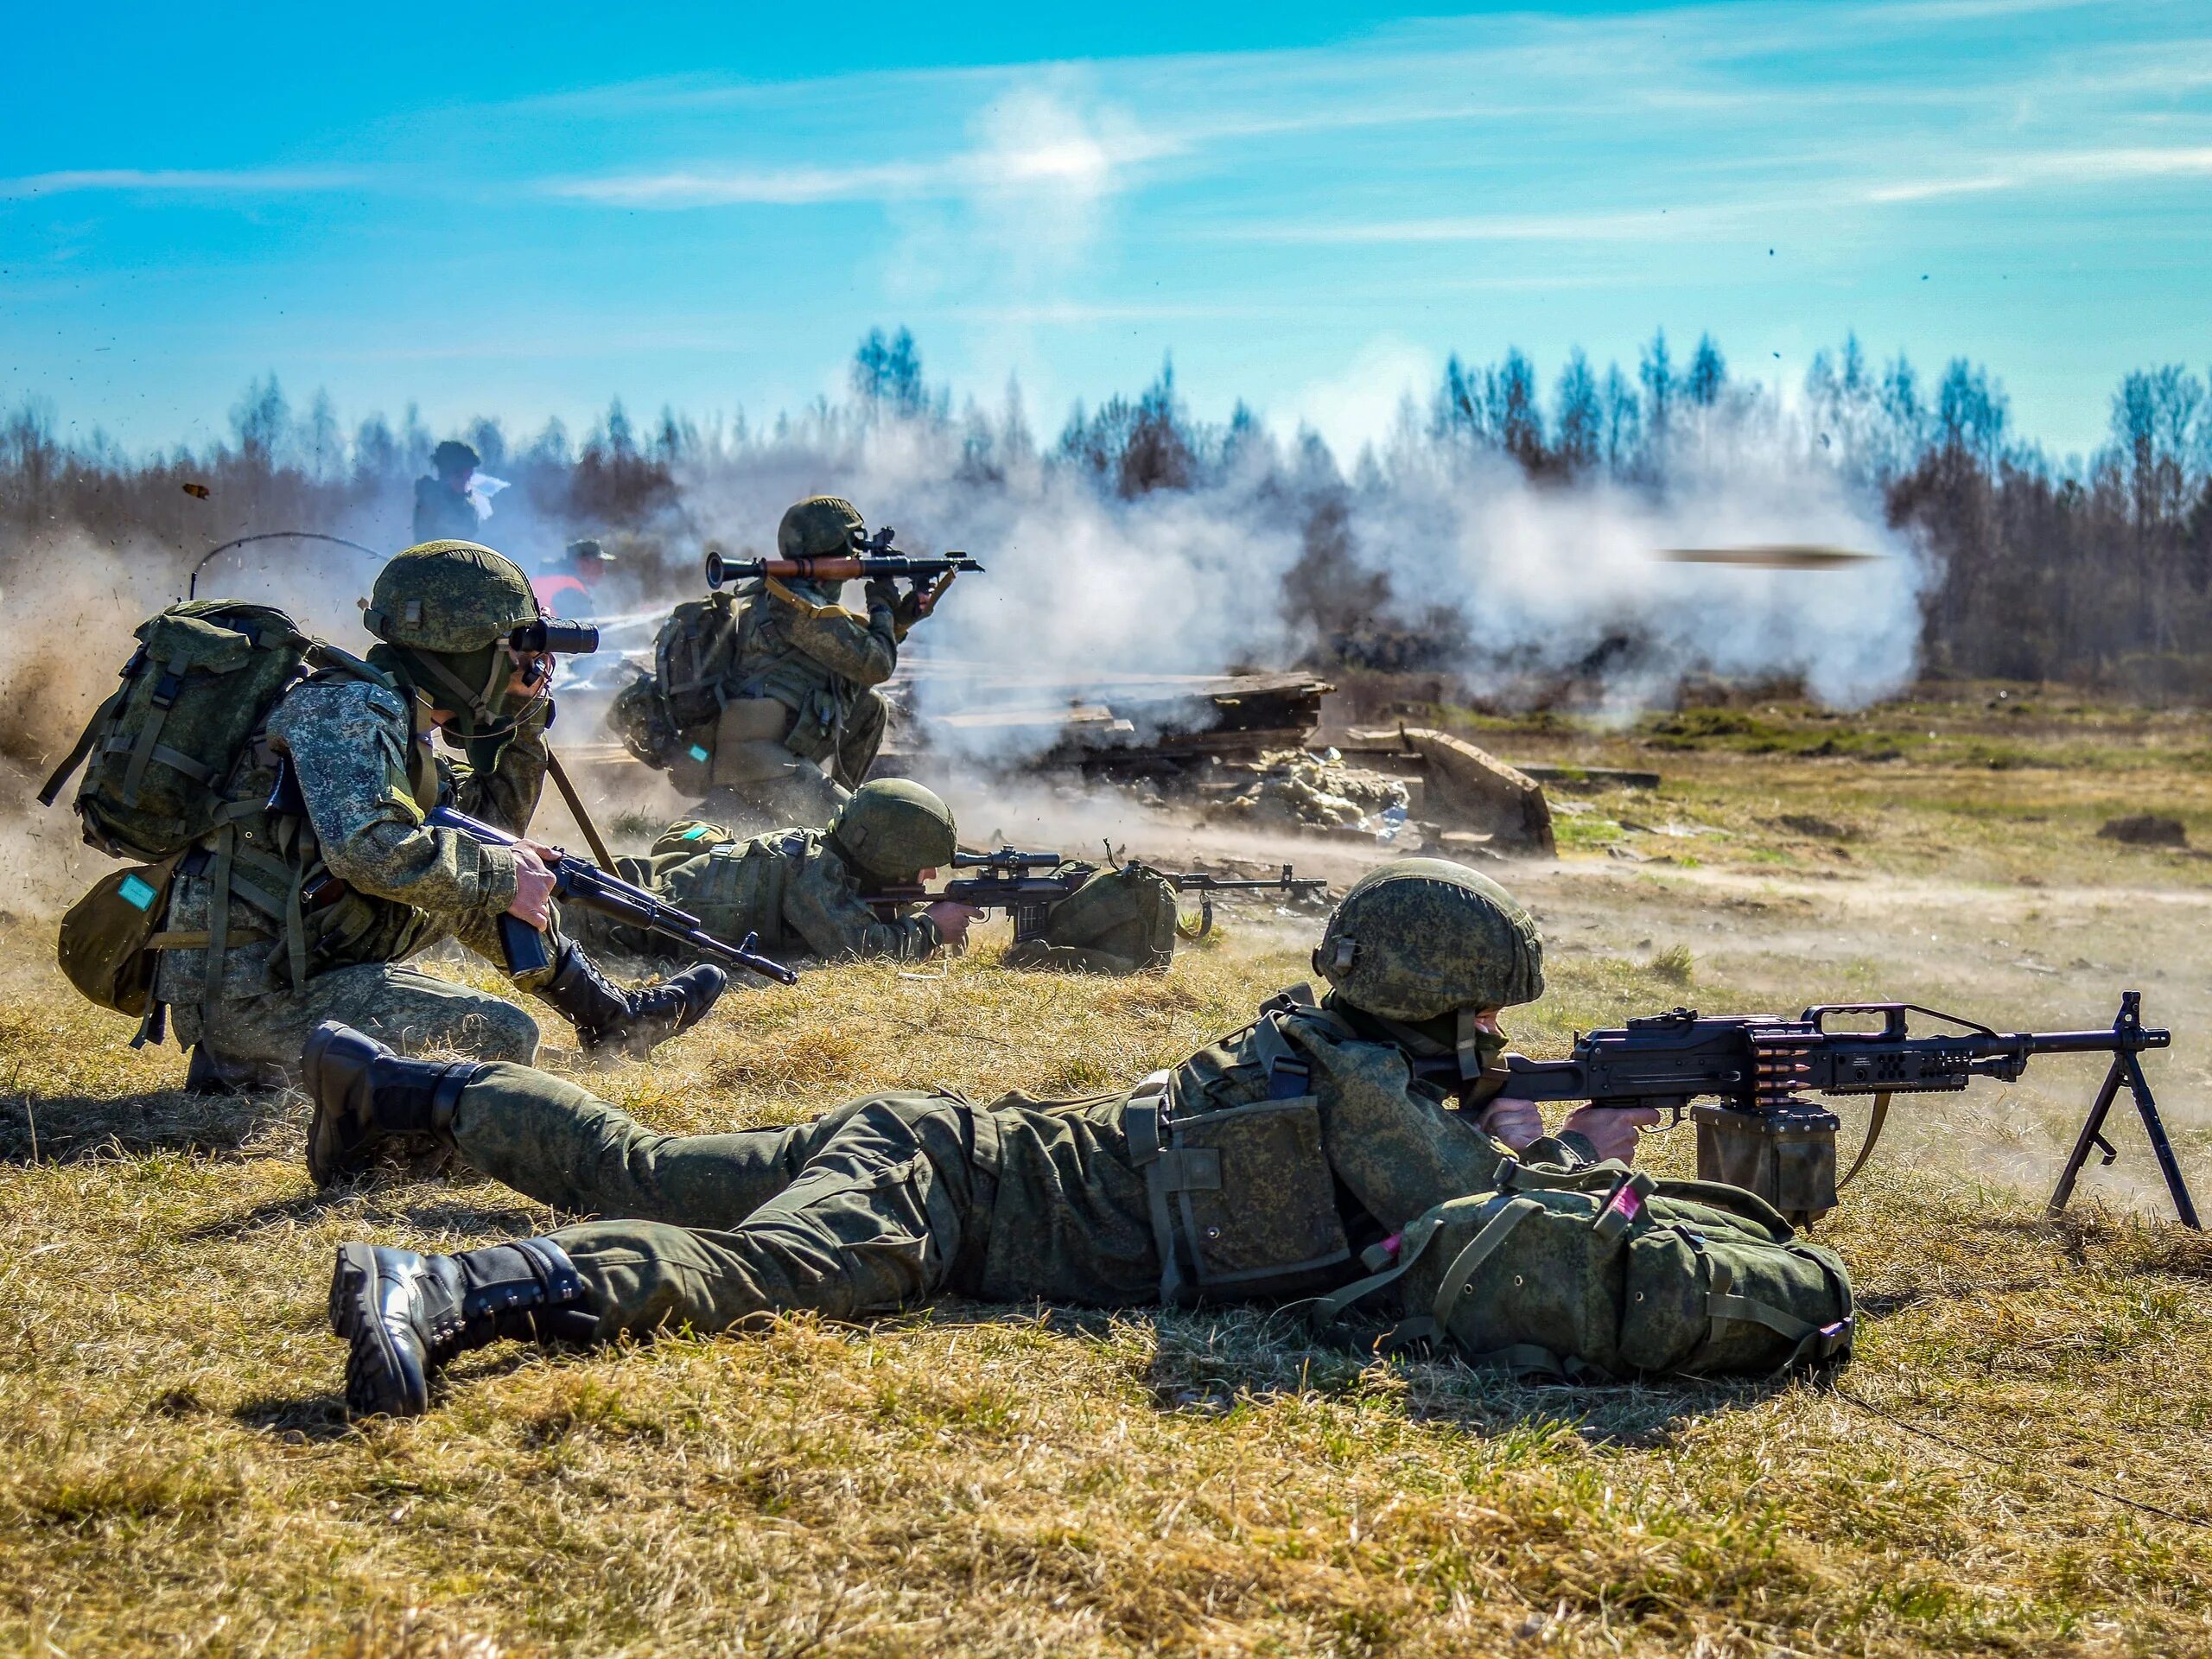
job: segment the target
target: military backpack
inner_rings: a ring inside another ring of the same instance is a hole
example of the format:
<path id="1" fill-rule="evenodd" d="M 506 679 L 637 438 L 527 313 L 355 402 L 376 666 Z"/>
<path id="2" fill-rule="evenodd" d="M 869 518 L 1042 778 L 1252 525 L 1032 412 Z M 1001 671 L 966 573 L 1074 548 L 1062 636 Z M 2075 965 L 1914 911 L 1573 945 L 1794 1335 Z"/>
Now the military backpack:
<path id="1" fill-rule="evenodd" d="M 1061 876 L 1092 872 L 1071 894 L 1050 906 L 1041 932 L 1011 947 L 1003 959 L 1007 966 L 1126 975 L 1165 969 L 1171 965 L 1177 931 L 1175 890 L 1160 873 L 1138 861 L 1106 870 L 1072 861 L 1053 872 Z"/>
<path id="2" fill-rule="evenodd" d="M 1394 1286 L 1405 1316 L 1382 1340 L 1386 1348 L 1423 1343 L 1453 1351 L 1471 1363 L 1573 1381 L 1601 1381 L 1641 1376 L 1755 1375 L 1844 1362 L 1851 1351 L 1854 1311 L 1848 1274 L 1834 1253 L 1796 1238 L 1788 1221 L 1753 1193 L 1713 1182 L 1660 1180 L 1613 1162 L 1567 1174 L 1507 1163 L 1497 1190 L 1455 1199 L 1427 1211 L 1364 1258 L 1376 1272 L 1314 1305 L 1315 1322 L 1327 1327 L 1373 1294 Z"/>
<path id="3" fill-rule="evenodd" d="M 73 748 L 42 787 L 39 799 L 50 806 L 81 764 L 86 772 L 73 803 L 86 842 L 113 856 L 156 863 L 179 855 L 216 829 L 231 773 L 279 696 L 302 671 L 316 645 L 283 611 L 256 605 L 211 600 L 175 606 L 146 620 L 135 632 L 140 645 L 122 669 L 120 686 L 94 714 Z"/>
<path id="4" fill-rule="evenodd" d="M 175 606 L 146 620 L 135 632 L 140 645 L 121 670 L 119 687 L 96 711 L 68 755 L 42 786 L 39 799 L 50 806 L 80 765 L 86 771 L 73 804 L 88 844 L 137 865 L 96 882 L 64 917 L 58 942 L 59 965 L 78 990 L 99 1005 L 145 1018 L 137 1041 L 160 1036 L 159 1010 L 150 999 L 158 951 L 213 947 L 209 935 L 163 931 L 171 874 L 181 856 L 207 836 L 263 810 L 263 801 L 232 799 L 233 777 L 280 696 L 309 670 L 330 666 L 372 677 L 373 670 L 304 634 L 285 613 L 266 606 L 213 600 Z"/>

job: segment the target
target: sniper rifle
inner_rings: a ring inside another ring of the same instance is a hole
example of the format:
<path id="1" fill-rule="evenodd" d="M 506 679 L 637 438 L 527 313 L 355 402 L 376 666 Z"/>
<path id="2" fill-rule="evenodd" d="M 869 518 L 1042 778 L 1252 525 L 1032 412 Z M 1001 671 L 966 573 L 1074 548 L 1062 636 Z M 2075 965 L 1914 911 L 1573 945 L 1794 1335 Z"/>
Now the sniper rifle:
<path id="1" fill-rule="evenodd" d="M 981 910 L 1001 909 L 1012 913 L 1017 945 L 1043 936 L 1051 908 L 1074 893 L 1098 868 L 1055 853 L 1002 847 L 990 853 L 954 853 L 951 867 L 979 874 L 950 879 L 935 891 L 916 885 L 891 887 L 868 895 L 868 903 L 883 909 L 914 903 L 954 902 Z M 1158 872 L 1178 892 L 1200 894 L 1201 918 L 1194 931 L 1177 924 L 1185 938 L 1199 939 L 1211 931 L 1214 920 L 1213 896 L 1224 892 L 1274 892 L 1295 897 L 1325 891 L 1328 883 L 1321 878 L 1298 878 L 1287 864 L 1276 878 L 1227 879 L 1204 873 Z"/>

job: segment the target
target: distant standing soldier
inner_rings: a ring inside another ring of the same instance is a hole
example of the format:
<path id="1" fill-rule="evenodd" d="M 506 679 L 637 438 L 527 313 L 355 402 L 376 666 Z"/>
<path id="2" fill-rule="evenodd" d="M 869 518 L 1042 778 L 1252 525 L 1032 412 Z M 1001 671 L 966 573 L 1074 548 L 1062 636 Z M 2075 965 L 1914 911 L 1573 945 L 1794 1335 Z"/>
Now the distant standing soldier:
<path id="1" fill-rule="evenodd" d="M 431 456 L 435 474 L 416 480 L 412 541 L 418 544 L 444 540 L 474 542 L 481 533 L 481 521 L 467 490 L 481 457 L 470 445 L 449 439 L 438 445 Z"/>
<path id="2" fill-rule="evenodd" d="M 692 1025 L 716 1001 L 727 982 L 720 968 L 701 964 L 645 991 L 620 990 L 554 925 L 547 848 L 526 840 L 510 849 L 426 824 L 425 812 L 445 801 L 519 836 L 532 818 L 547 769 L 550 659 L 516 652 L 510 635 L 542 614 L 521 569 L 495 550 L 447 539 L 402 551 L 378 575 L 365 621 L 378 641 L 365 662 L 328 653 L 336 662 L 287 689 L 228 780 L 220 828 L 177 866 L 156 990 L 193 1054 L 190 1084 L 210 1091 L 276 1080 L 318 1022 L 335 1017 L 365 1027 L 405 1052 L 452 1048 L 487 1059 L 529 1060 L 537 1050 L 537 1025 L 510 1001 L 402 965 L 407 957 L 448 935 L 498 962 L 497 921 L 510 914 L 549 932 L 550 965 L 525 988 L 575 1025 L 583 1046 L 641 1050 Z M 431 741 L 441 734 L 467 763 L 434 755 Z"/>
<path id="3" fill-rule="evenodd" d="M 541 604 L 550 612 L 588 617 L 596 614 L 592 607 L 593 594 L 615 563 L 615 558 L 596 539 L 582 539 L 569 542 L 557 559 L 547 559 L 532 586 Z"/>
<path id="4" fill-rule="evenodd" d="M 866 778 L 885 737 L 888 708 L 875 688 L 891 677 L 906 632 L 927 612 L 931 597 L 919 591 L 900 595 L 889 579 L 867 584 L 865 617 L 836 604 L 840 584 L 772 579 L 680 607 L 661 630 L 655 673 L 619 697 L 610 717 L 634 753 L 669 769 L 678 789 L 703 798 L 699 817 L 825 825 L 845 797 Z M 795 559 L 849 554 L 866 527 L 861 513 L 843 499 L 816 495 L 790 507 L 778 528 L 778 557 Z"/>

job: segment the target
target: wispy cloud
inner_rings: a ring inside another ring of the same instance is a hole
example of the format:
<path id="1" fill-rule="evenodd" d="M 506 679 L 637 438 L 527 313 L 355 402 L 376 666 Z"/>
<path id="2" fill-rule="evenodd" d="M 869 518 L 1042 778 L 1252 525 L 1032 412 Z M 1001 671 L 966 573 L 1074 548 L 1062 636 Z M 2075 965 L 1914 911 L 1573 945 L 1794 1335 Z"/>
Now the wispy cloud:
<path id="1" fill-rule="evenodd" d="M 2075 150 L 2006 157 L 1981 172 L 1909 180 L 1869 188 L 1863 199 L 1876 204 L 1904 204 L 1957 196 L 2027 189 L 2047 185 L 2098 185 L 2148 180 L 2212 177 L 2212 146 L 2134 147 Z"/>
<path id="2" fill-rule="evenodd" d="M 1070 119 L 1043 129 L 1000 135 L 996 141 L 933 160 L 825 167 L 740 168 L 684 167 L 548 181 L 541 189 L 556 198 L 615 207 L 671 210 L 746 205 L 799 206 L 856 200 L 904 200 L 974 196 L 995 192 L 1065 189 L 1089 195 L 1112 188 L 1128 168 L 1174 153 L 1179 143 L 1145 134 L 1126 120 L 1088 124 Z"/>
<path id="3" fill-rule="evenodd" d="M 85 192 L 227 194 L 276 194 L 342 189 L 360 184 L 366 175 L 357 170 L 307 168 L 181 169 L 111 168 L 64 170 L 0 179 L 0 198 L 22 199 Z"/>

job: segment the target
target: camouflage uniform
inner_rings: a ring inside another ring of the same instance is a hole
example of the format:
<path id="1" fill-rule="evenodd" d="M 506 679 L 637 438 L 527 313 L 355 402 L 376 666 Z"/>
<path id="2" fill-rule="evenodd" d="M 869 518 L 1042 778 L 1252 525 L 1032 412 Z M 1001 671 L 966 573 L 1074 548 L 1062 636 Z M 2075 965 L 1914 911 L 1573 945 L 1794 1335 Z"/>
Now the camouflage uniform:
<path id="1" fill-rule="evenodd" d="M 1505 1149 L 1408 1072 L 1402 1048 L 1363 1033 L 1348 1011 L 1304 1003 L 1301 990 L 1272 1000 L 1255 1024 L 1127 1092 L 1058 1103 L 1013 1094 L 982 1108 L 946 1093 L 902 1092 L 868 1096 L 801 1126 L 684 1138 L 657 1135 L 577 1087 L 519 1065 L 486 1066 L 459 1094 L 448 1129 L 469 1164 L 556 1208 L 604 1217 L 550 1235 L 581 1274 L 597 1339 L 676 1325 L 708 1332 L 766 1312 L 800 1307 L 841 1318 L 884 1311 L 947 1290 L 988 1301 L 1049 1300 L 1096 1306 L 1313 1295 L 1360 1276 L 1357 1254 L 1439 1202 L 1491 1186 Z M 1573 1135 L 1536 1142 L 1521 1160 L 1579 1166 L 1589 1148 Z"/>
<path id="2" fill-rule="evenodd" d="M 443 802 L 520 834 L 533 816 L 546 772 L 545 712 L 540 709 L 501 742 L 471 745 L 476 766 L 433 755 L 428 712 L 401 680 L 361 665 L 357 671 L 323 671 L 284 694 L 231 793 L 246 810 L 187 858 L 175 883 L 167 926 L 177 932 L 221 931 L 222 969 L 209 986 L 207 949 L 164 951 L 156 991 L 171 1007 L 180 1041 L 203 1046 L 212 1061 L 251 1072 L 296 1065 L 307 1034 L 325 1018 L 359 1025 L 405 1052 L 448 1048 L 487 1058 L 528 1060 L 537 1049 L 536 1021 L 512 1002 L 399 965 L 404 958 L 448 936 L 497 961 L 496 919 L 514 899 L 517 880 L 512 854 L 423 823 L 427 809 Z M 308 810 L 304 819 L 261 810 L 276 786 L 279 756 L 289 754 Z M 217 900 L 225 840 L 231 841 L 229 899 Z"/>
<path id="3" fill-rule="evenodd" d="M 918 617 L 918 601 L 900 601 L 889 581 L 867 585 L 865 616 L 837 604 L 842 583 L 768 578 L 677 611 L 663 631 L 651 696 L 632 711 L 668 727 L 645 735 L 646 753 L 658 753 L 678 787 L 705 798 L 704 815 L 747 822 L 823 823 L 868 775 L 885 737 L 888 708 L 875 688 L 891 677 L 906 629 Z M 864 525 L 857 509 L 838 498 L 816 496 L 787 510 L 777 532 L 779 556 L 798 558 L 842 555 Z M 613 716 L 620 728 L 623 703 L 620 698 Z"/>
<path id="4" fill-rule="evenodd" d="M 624 877 L 700 920 L 706 931 L 729 941 L 755 933 L 759 950 L 774 957 L 809 955 L 826 960 L 851 957 L 920 959 L 944 943 L 934 921 L 922 914 L 883 915 L 864 899 L 867 877 L 824 831 L 791 828 L 739 842 L 718 826 L 685 820 L 670 827 L 648 858 L 617 860 Z M 650 961 L 672 960 L 678 948 L 664 939 L 588 914 L 571 918 L 578 939 L 593 951 L 617 951 Z"/>
<path id="5" fill-rule="evenodd" d="M 1497 1189 L 1512 1155 L 1428 1077 L 1444 1074 L 1465 1099 L 1503 1067 L 1494 1009 L 1541 994 L 1541 942 L 1526 912 L 1476 872 L 1440 861 L 1404 860 L 1370 872 L 1334 911 L 1314 962 L 1334 988 L 1318 1007 L 1302 986 L 1268 1001 L 1253 1024 L 1122 1093 L 1056 1103 L 1011 1094 L 984 1108 L 945 1093 L 872 1096 L 797 1128 L 691 1137 L 657 1135 L 584 1091 L 524 1067 L 410 1061 L 338 1027 L 316 1032 L 308 1052 L 308 1166 L 320 1183 L 361 1168 L 391 1137 L 428 1133 L 535 1199 L 602 1217 L 549 1235 L 437 1257 L 357 1242 L 341 1245 L 330 1292 L 331 1326 L 348 1344 L 346 1402 L 354 1412 L 421 1413 L 436 1370 L 459 1353 L 507 1338 L 588 1341 L 677 1325 L 707 1332 L 785 1308 L 849 1317 L 890 1310 L 946 1290 L 996 1301 L 1041 1299 L 1097 1306 L 1310 1297 L 1350 1286 L 1416 1217 L 1448 1201 Z M 1565 1133 L 1526 1147 L 1518 1160 L 1572 1173 L 1594 1160 L 1590 1141 Z"/>

